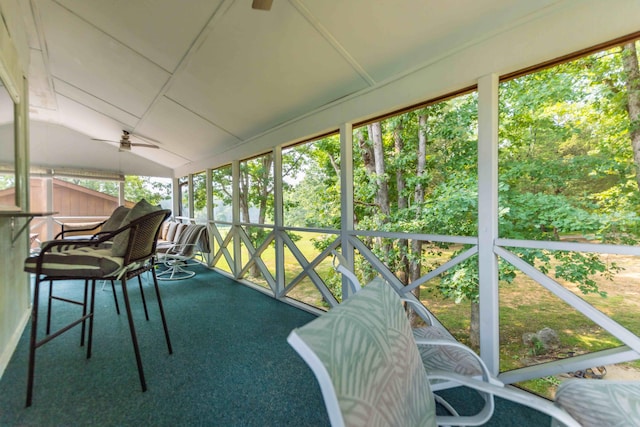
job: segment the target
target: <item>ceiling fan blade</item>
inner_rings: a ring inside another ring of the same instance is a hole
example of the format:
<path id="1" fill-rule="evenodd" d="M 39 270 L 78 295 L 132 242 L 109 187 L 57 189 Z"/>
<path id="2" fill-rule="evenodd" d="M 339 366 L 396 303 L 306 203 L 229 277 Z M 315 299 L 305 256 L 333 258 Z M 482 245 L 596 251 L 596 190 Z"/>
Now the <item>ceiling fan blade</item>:
<path id="1" fill-rule="evenodd" d="M 138 134 L 131 134 L 133 137 L 147 142 L 147 143 L 155 145 L 162 145 L 162 143 L 152 138 L 148 137 Z"/>
<path id="2" fill-rule="evenodd" d="M 114 143 L 118 143 L 121 141 L 109 140 L 103 139 L 92 138 L 90 139 L 94 141 L 107 142 Z"/>
<path id="3" fill-rule="evenodd" d="M 136 143 L 130 143 L 129 145 L 133 147 L 139 147 L 150 148 L 159 149 L 159 147 L 155 145 L 150 144 Z"/>
<path id="4" fill-rule="evenodd" d="M 253 0 L 252 7 L 253 9 L 269 11 L 271 8 L 273 0 Z"/>
<path id="5" fill-rule="evenodd" d="M 161 148 L 159 146 L 151 143 L 145 143 L 131 142 L 131 137 L 139 138 L 143 140 L 157 142 L 154 140 L 138 135 L 131 134 L 129 131 L 123 130 L 123 134 L 121 140 L 119 141 L 94 138 L 90 140 L 119 144 L 119 151 L 131 151 L 131 147 L 136 147 L 157 149 Z"/>

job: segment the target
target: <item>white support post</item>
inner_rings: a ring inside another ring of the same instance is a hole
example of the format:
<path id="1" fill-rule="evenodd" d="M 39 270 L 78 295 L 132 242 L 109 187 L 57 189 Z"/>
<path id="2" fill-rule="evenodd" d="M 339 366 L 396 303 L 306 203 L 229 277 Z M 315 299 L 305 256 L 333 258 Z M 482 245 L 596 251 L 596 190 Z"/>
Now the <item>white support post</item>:
<path id="1" fill-rule="evenodd" d="M 341 242 L 342 254 L 346 259 L 348 268 L 353 271 L 354 265 L 354 248 L 348 237 L 353 233 L 354 225 L 354 218 L 353 203 L 354 199 L 353 190 L 353 128 L 351 123 L 345 123 L 340 126 L 340 169 L 341 207 Z M 343 300 L 349 296 L 350 289 L 347 278 L 342 277 L 342 290 Z"/>
<path id="2" fill-rule="evenodd" d="M 118 205 L 120 206 L 124 206 L 125 204 L 125 182 L 123 179 L 122 181 L 118 181 L 118 187 L 119 191 L 118 196 Z"/>
<path id="3" fill-rule="evenodd" d="M 205 174 L 206 174 L 205 178 L 206 192 L 206 219 L 207 223 L 214 220 L 213 199 L 213 194 L 212 175 L 213 169 L 207 168 Z"/>
<path id="4" fill-rule="evenodd" d="M 211 265 L 215 251 L 215 240 L 211 232 L 211 225 L 210 221 L 214 221 L 213 198 L 213 190 L 212 177 L 213 169 L 209 168 L 205 171 L 206 175 L 205 177 L 206 193 L 206 223 L 205 221 L 206 228 L 205 232 L 207 233 L 210 244 L 210 249 L 205 258 L 208 266 L 212 266 Z"/>
<path id="5" fill-rule="evenodd" d="M 175 177 L 172 180 L 172 212 L 174 217 L 179 216 L 181 200 L 181 191 L 179 183 L 179 178 Z"/>
<path id="6" fill-rule="evenodd" d="M 283 170 L 282 159 L 282 146 L 276 146 L 273 151 L 274 183 L 274 220 L 275 242 L 275 256 L 276 266 L 275 289 L 275 296 L 279 298 L 283 296 L 285 285 L 285 276 L 284 241 L 282 236 L 284 224 L 283 195 L 283 183 L 282 174 Z"/>
<path id="7" fill-rule="evenodd" d="M 232 228 L 231 232 L 233 236 L 233 252 L 234 264 L 232 267 L 234 276 L 237 280 L 242 267 L 241 252 L 241 240 L 238 231 L 241 226 L 240 223 L 240 193 L 239 195 L 240 187 L 240 164 L 238 160 L 234 160 L 232 163 Z"/>
<path id="8" fill-rule="evenodd" d="M 54 193 L 53 176 L 49 174 L 44 178 L 46 189 L 46 211 L 50 212 L 54 212 Z M 48 216 L 46 220 L 47 221 L 46 232 L 46 237 L 42 241 L 49 240 L 53 240 L 54 236 L 54 220 L 53 216 Z"/>
<path id="9" fill-rule="evenodd" d="M 194 191 L 193 178 L 193 174 L 189 174 L 188 177 L 188 198 L 189 208 L 188 217 L 190 218 L 194 218 L 195 216 L 194 201 Z"/>
<path id="10" fill-rule="evenodd" d="M 498 259 L 493 249 L 495 241 L 498 237 L 498 77 L 495 73 L 480 78 L 478 82 L 478 241 L 480 324 L 480 354 L 490 371 L 496 376 L 499 372 L 499 288 Z"/>

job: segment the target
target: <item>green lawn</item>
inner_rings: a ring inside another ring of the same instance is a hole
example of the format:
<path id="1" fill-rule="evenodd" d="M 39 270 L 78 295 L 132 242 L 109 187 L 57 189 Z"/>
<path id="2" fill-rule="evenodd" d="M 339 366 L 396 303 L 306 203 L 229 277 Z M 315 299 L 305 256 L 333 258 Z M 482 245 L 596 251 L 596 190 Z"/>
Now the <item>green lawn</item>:
<path id="1" fill-rule="evenodd" d="M 500 283 L 500 338 L 501 372 L 547 361 L 619 346 L 620 342 L 538 284 L 521 273 L 512 284 Z M 617 256 L 614 261 L 625 269 L 612 281 L 598 280 L 599 287 L 609 295 L 605 298 L 598 295 L 583 295 L 569 284 L 565 286 L 635 333 L 640 335 L 640 318 L 637 314 L 640 303 L 640 267 L 636 267 L 637 261 L 634 257 Z M 455 303 L 442 297 L 437 290 L 437 278 L 421 286 L 421 300 L 460 341 L 469 344 L 470 302 Z M 560 346 L 554 350 L 544 353 L 523 344 L 522 336 L 526 333 L 538 331 L 546 327 L 552 328 L 559 334 Z M 290 291 L 288 296 L 323 309 L 327 308 L 319 292 L 307 277 Z M 552 397 L 559 380 L 555 377 L 525 382 L 522 386 L 543 395 Z M 320 252 L 313 247 L 312 239 L 320 236 L 315 233 L 300 232 L 295 234 L 301 238 L 295 243 L 309 261 Z M 290 283 L 303 269 L 289 250 L 285 250 L 286 283 Z M 336 280 L 331 264 L 331 259 L 327 258 L 315 270 L 326 282 Z M 271 273 L 275 272 L 275 252 L 272 246 L 263 253 L 262 259 Z M 249 279 L 263 287 L 269 287 L 263 277 Z M 447 260 L 450 254 L 443 252 L 436 264 Z M 247 251 L 243 249 L 243 261 L 247 256 Z"/>

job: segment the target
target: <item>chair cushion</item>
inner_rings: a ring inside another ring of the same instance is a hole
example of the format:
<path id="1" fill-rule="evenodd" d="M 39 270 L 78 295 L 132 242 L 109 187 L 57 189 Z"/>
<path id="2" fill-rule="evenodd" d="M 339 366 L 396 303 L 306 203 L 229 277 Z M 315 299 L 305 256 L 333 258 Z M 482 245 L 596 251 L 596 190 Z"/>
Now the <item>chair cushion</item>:
<path id="1" fill-rule="evenodd" d="M 564 409 L 582 425 L 586 427 L 595 426 L 610 426 L 623 427 L 640 426 L 640 382 L 631 381 L 596 380 L 579 379 L 564 381 L 559 387 L 556 393 L 555 403 Z"/>
<path id="2" fill-rule="evenodd" d="M 78 246 L 83 247 L 87 247 L 87 239 L 77 239 L 64 239 L 62 242 L 65 244 L 57 244 L 49 249 L 48 250 L 52 252 L 62 252 L 71 250 L 77 248 Z M 111 249 L 113 242 L 111 241 L 105 241 L 98 244 L 92 245 L 93 248 L 98 249 Z M 61 243 L 61 240 L 54 240 L 52 241 L 47 241 L 43 242 L 39 247 L 44 248 L 51 242 Z"/>
<path id="3" fill-rule="evenodd" d="M 168 226 L 167 232 L 164 238 L 166 240 L 170 242 L 173 242 L 176 232 L 178 224 L 177 222 L 171 221 Z"/>
<path id="4" fill-rule="evenodd" d="M 152 205 L 142 198 L 127 214 L 121 223 L 120 228 L 129 224 L 133 221 L 145 215 L 161 209 L 160 207 Z M 115 236 L 113 240 L 112 255 L 121 257 L 125 255 L 127 248 L 129 236 L 129 230 L 127 230 Z"/>
<path id="5" fill-rule="evenodd" d="M 459 347 L 438 345 L 428 345 L 418 344 L 418 349 L 420 353 L 424 367 L 427 371 L 440 370 L 452 372 L 463 375 L 470 376 L 482 375 L 482 368 L 479 363 L 470 352 Z M 415 338 L 448 340 L 455 344 L 456 340 L 446 330 L 433 326 L 412 329 Z"/>
<path id="6" fill-rule="evenodd" d="M 182 230 L 180 237 L 177 241 L 177 246 L 175 246 L 174 250 L 169 252 L 177 253 L 182 256 L 189 257 L 193 256 L 198 250 L 202 250 L 201 245 L 202 237 L 203 233 L 206 229 L 204 225 L 198 224 L 189 224 Z"/>
<path id="7" fill-rule="evenodd" d="M 295 331 L 323 365 L 332 382 L 345 425 L 358 426 L 394 425 L 399 426 L 435 426 L 435 402 L 411 332 L 410 326 L 399 298 L 390 286 L 381 281 L 371 283 L 337 307 Z"/>
<path id="8" fill-rule="evenodd" d="M 105 232 L 109 232 L 114 231 L 120 228 L 122 222 L 131 209 L 124 206 L 118 206 L 112 213 L 111 215 L 102 226 L 101 231 Z"/>
<path id="9" fill-rule="evenodd" d="M 41 273 L 50 277 L 63 277 L 96 278 L 112 276 L 122 268 L 123 264 L 123 258 L 113 256 L 110 248 L 97 248 L 89 246 L 79 248 L 75 248 L 59 252 L 48 252 L 43 255 L 44 259 Z M 25 259 L 24 271 L 31 273 L 36 273 L 36 269 L 38 256 L 33 256 Z"/>
<path id="10" fill-rule="evenodd" d="M 159 235 L 159 240 L 166 240 L 167 235 L 170 224 L 170 221 L 165 221 L 162 226 Z"/>
<path id="11" fill-rule="evenodd" d="M 172 239 L 173 242 L 179 242 L 181 238 L 182 233 L 184 232 L 188 225 L 189 224 L 182 223 L 178 223 L 175 229 L 175 234 Z"/>

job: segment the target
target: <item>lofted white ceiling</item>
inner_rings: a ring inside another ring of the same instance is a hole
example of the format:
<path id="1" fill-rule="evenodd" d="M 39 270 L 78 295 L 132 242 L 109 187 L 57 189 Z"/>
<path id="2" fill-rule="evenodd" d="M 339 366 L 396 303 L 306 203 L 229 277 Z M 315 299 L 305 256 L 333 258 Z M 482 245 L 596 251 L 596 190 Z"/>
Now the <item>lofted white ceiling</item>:
<path id="1" fill-rule="evenodd" d="M 87 167 L 131 173 L 144 171 L 161 176 L 172 176 L 175 170 L 221 155 L 291 122 L 333 105 L 343 99 L 376 90 L 456 50 L 571 3 L 566 0 L 402 0 L 386 1 L 356 0 L 274 0 L 271 11 L 252 10 L 250 0 L 29 0 L 23 12 L 30 51 L 30 95 L 32 163 L 56 167 L 72 167 L 74 162 L 84 160 Z M 118 153 L 116 145 L 91 139 L 119 140 L 123 129 L 145 138 L 133 141 L 157 143 L 159 150 L 134 147 L 132 153 Z M 83 154 L 60 157 L 60 147 Z"/>

